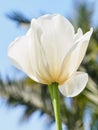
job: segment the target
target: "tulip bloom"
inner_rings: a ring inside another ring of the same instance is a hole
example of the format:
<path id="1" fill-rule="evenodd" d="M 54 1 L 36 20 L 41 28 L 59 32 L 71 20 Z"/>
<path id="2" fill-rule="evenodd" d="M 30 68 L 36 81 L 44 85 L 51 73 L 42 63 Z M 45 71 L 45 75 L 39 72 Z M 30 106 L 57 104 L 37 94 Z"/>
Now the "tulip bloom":
<path id="1" fill-rule="evenodd" d="M 58 83 L 58 87 L 61 93 L 65 96 L 69 97 L 73 97 L 79 94 L 85 87 L 88 80 L 88 76 L 87 73 L 78 71 L 77 70 L 81 63 L 85 55 L 91 35 L 93 30 L 92 27 L 85 35 L 79 27 L 76 34 L 72 25 L 67 19 L 62 16 L 58 14 L 55 15 L 46 15 L 42 16 L 37 19 L 32 19 L 30 28 L 27 33 L 27 34 L 23 36 L 18 38 L 14 41 L 13 41 L 9 47 L 8 51 L 8 55 L 12 62 L 16 67 L 24 72 L 32 79 L 37 82 L 49 85 L 55 82 Z"/>

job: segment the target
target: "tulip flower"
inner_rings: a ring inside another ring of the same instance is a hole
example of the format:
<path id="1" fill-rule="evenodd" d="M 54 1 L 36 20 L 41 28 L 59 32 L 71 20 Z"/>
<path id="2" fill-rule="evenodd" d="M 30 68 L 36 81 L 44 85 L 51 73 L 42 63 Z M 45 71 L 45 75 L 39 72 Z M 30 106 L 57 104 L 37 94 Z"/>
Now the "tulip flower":
<path id="1" fill-rule="evenodd" d="M 86 51 L 89 41 L 90 37 L 92 33 L 92 28 L 90 31 L 83 35 L 83 31 L 79 28 L 76 34 L 74 31 L 74 29 L 71 23 L 66 19 L 62 16 L 57 14 L 58 15 L 48 15 L 42 16 L 37 19 L 33 19 L 31 22 L 31 26 L 29 30 L 26 35 L 16 39 L 9 47 L 8 51 L 8 55 L 14 65 L 19 69 L 23 71 L 32 79 L 40 83 L 46 84 L 50 84 L 56 81 L 59 85 L 59 89 L 63 95 L 71 97 L 78 95 L 85 87 L 87 82 L 88 78 L 87 74 L 83 72 L 77 72 L 77 70 L 82 61 Z"/>
<path id="2" fill-rule="evenodd" d="M 93 31 L 92 27 L 87 33 L 83 34 L 82 30 L 79 28 L 75 34 L 75 32 L 73 27 L 71 23 L 64 17 L 58 14 L 54 14 L 56 15 L 46 15 L 42 16 L 37 19 L 32 19 L 30 27 L 26 35 L 23 36 L 18 38 L 14 41 L 11 44 L 8 49 L 8 55 L 13 64 L 19 69 L 23 71 L 25 73 L 32 79 L 37 82 L 44 84 L 46 84 L 53 87 L 55 83 L 57 87 L 64 96 L 69 97 L 73 97 L 77 95 L 84 89 L 86 85 L 88 80 L 88 76 L 87 73 L 83 72 L 77 71 L 85 55 L 91 35 Z M 53 92 L 51 92 L 52 94 L 51 96 L 53 97 Z"/>

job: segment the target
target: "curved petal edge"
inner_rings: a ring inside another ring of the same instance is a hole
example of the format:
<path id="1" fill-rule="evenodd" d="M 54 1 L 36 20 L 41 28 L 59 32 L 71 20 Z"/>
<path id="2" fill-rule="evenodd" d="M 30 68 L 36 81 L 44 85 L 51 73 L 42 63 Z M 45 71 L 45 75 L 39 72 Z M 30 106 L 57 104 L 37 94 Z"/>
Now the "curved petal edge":
<path id="1" fill-rule="evenodd" d="M 74 75 L 62 85 L 59 85 L 59 89 L 62 94 L 67 97 L 72 97 L 76 96 L 82 92 L 86 85 L 88 80 L 88 74 L 84 72 L 76 72 L 76 74 Z"/>

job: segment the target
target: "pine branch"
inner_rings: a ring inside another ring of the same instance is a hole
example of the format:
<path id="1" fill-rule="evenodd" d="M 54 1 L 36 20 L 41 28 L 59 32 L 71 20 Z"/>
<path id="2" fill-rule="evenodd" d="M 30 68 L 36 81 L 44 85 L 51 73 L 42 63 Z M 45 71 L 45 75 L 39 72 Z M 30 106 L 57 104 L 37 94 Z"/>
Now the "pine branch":
<path id="1" fill-rule="evenodd" d="M 25 16 L 21 13 L 17 11 L 18 12 L 13 11 L 12 13 L 9 13 L 5 15 L 11 20 L 15 22 L 20 26 L 22 26 L 29 27 L 30 23 L 31 20 Z"/>

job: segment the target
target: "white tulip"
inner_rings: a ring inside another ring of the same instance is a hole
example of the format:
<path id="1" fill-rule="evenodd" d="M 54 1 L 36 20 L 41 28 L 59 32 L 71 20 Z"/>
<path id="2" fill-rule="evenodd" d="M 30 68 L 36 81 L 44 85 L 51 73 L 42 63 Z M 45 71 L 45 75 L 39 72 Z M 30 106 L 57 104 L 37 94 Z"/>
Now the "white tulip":
<path id="1" fill-rule="evenodd" d="M 26 35 L 23 36 L 18 38 L 13 42 L 10 45 L 8 49 L 8 55 L 14 65 L 19 69 L 26 73 L 29 77 L 37 82 L 45 84 L 50 84 L 54 82 L 56 82 L 60 85 L 58 86 L 60 91 L 64 96 L 71 97 L 78 95 L 85 87 L 88 80 L 88 76 L 87 73 L 83 72 L 77 72 L 77 70 L 81 63 L 85 55 L 91 35 L 93 31 L 92 27 L 87 33 L 83 35 L 83 31 L 79 28 L 76 34 L 74 31 L 74 29 L 72 25 L 67 19 L 62 16 L 58 14 L 55 15 L 46 15 L 42 16 L 37 19 L 32 19 L 30 28 Z"/>

